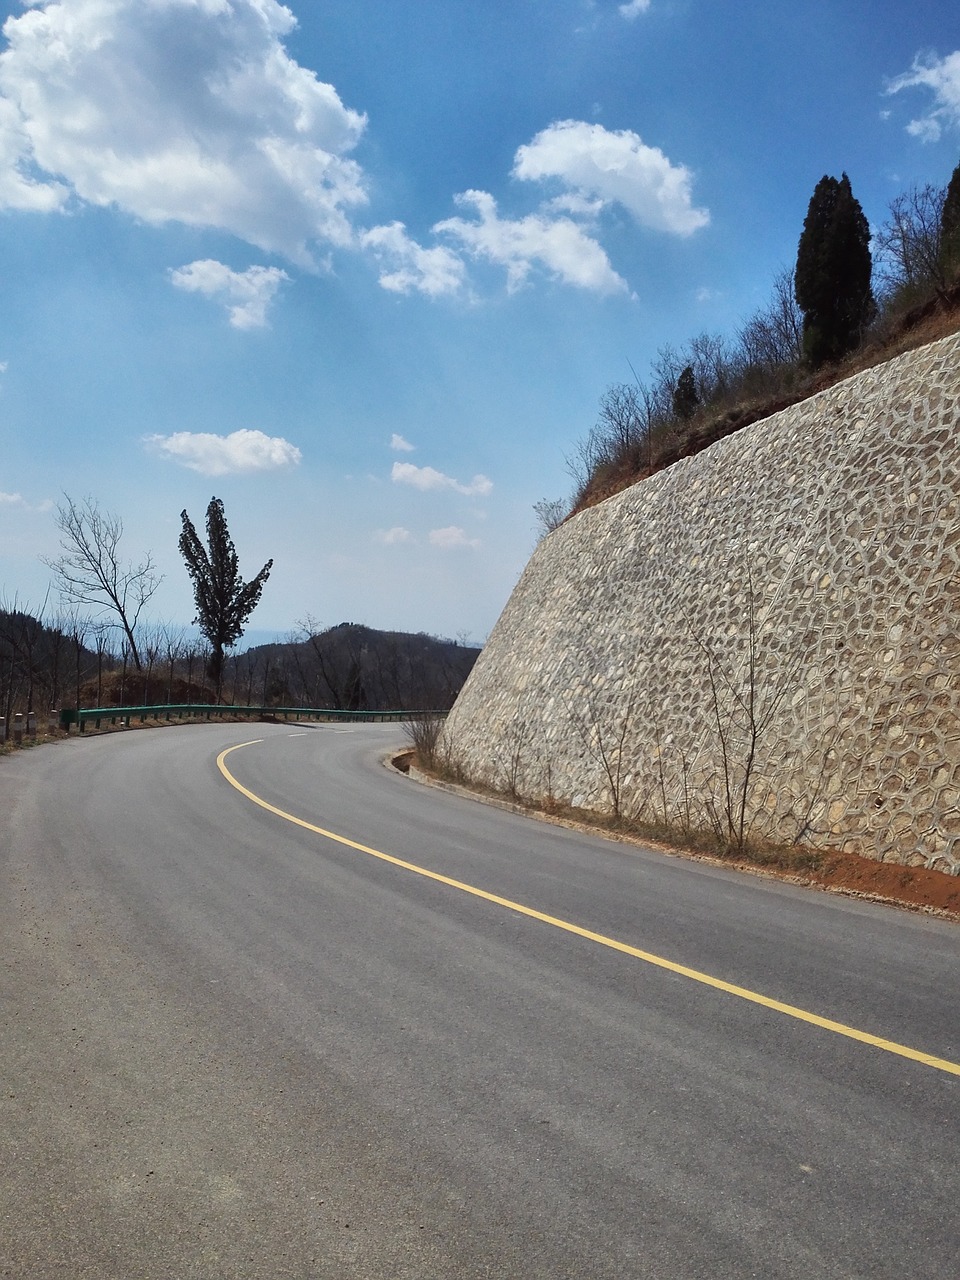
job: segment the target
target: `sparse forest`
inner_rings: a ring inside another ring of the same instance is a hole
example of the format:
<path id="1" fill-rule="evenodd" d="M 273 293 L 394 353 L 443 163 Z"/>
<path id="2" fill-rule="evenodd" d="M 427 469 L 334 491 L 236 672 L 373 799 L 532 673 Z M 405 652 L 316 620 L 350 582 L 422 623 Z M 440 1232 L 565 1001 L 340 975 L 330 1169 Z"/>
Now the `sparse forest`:
<path id="1" fill-rule="evenodd" d="M 601 397 L 597 421 L 566 461 L 575 488 L 571 500 L 544 499 L 534 505 L 541 534 L 549 533 L 566 518 L 673 463 L 858 371 L 960 328 L 960 164 L 945 185 L 914 187 L 894 198 L 882 224 L 870 229 L 845 173 L 839 180 L 826 174 L 814 189 L 800 235 L 796 260 L 775 275 L 768 303 L 741 324 L 733 335 L 701 333 L 680 347 L 660 347 L 646 381 L 637 378 L 610 386 Z"/>

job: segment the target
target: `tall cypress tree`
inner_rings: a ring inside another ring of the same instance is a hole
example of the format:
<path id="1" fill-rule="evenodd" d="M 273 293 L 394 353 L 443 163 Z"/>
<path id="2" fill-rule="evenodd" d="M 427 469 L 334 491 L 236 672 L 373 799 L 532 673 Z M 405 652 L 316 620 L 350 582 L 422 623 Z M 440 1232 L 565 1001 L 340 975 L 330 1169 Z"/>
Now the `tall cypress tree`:
<path id="1" fill-rule="evenodd" d="M 688 420 L 695 412 L 700 402 L 700 397 L 697 389 L 693 366 L 688 364 L 681 372 L 673 393 L 673 410 L 675 415 L 682 420 Z"/>
<path id="2" fill-rule="evenodd" d="M 944 278 L 948 285 L 952 284 L 960 271 L 960 163 L 954 170 L 947 188 L 941 218 L 941 243 L 940 252 Z"/>
<path id="3" fill-rule="evenodd" d="M 242 635 L 246 620 L 258 603 L 273 564 L 272 558 L 250 582 L 244 583 L 239 571 L 238 557 L 228 530 L 222 501 L 213 496 L 206 511 L 207 549 L 202 543 L 186 511 L 181 512 L 182 527 L 179 548 L 193 583 L 197 615 L 194 620 L 213 648 L 207 674 L 216 682 L 218 702 L 220 697 L 225 650 L 233 646 Z"/>
<path id="4" fill-rule="evenodd" d="M 870 226 L 844 172 L 840 180 L 826 175 L 819 181 L 811 198 L 799 243 L 795 279 L 796 300 L 803 314 L 803 353 L 814 367 L 838 360 L 858 345 L 864 328 L 875 315 L 876 308 L 871 288 Z"/>

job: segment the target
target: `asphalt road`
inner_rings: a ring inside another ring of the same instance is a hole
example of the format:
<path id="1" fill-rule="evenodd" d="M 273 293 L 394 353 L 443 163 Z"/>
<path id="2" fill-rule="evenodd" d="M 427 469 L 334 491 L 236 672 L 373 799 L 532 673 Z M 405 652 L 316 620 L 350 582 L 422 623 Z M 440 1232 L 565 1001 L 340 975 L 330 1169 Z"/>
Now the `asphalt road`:
<path id="1" fill-rule="evenodd" d="M 257 1277 L 272 1280 L 514 1277 L 957 1280 L 960 1269 L 960 1074 L 960 927 L 932 918 L 805 890 L 567 832 L 418 785 L 383 768 L 384 753 L 404 740 L 396 726 L 196 725 L 74 741 L 0 760 L 0 937 L 2 944 L 0 1164 L 0 1276 L 117 1280 Z M 873 1045 L 687 976 L 688 969 L 880 1039 Z M 939 1058 L 940 1066 L 902 1056 L 897 1047 Z M 570 925 L 625 945 L 627 952 L 569 929 Z"/>

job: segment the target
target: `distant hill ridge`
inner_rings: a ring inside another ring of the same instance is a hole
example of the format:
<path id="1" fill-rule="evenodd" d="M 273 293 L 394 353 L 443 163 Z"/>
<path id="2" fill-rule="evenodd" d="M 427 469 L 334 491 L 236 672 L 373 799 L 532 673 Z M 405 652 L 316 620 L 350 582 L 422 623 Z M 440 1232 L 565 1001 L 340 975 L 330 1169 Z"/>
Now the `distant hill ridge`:
<path id="1" fill-rule="evenodd" d="M 249 705 L 292 705 L 351 709 L 444 710 L 451 705 L 476 660 L 479 647 L 428 635 L 382 630 L 347 622 L 326 629 L 228 654 L 225 672 L 224 701 Z M 205 677 L 206 650 L 201 637 L 177 628 L 141 629 L 142 672 L 111 650 L 112 629 L 97 629 L 92 622 L 45 622 L 24 611 L 0 609 L 0 715 L 68 706 L 146 705 L 215 701 L 215 688 Z"/>

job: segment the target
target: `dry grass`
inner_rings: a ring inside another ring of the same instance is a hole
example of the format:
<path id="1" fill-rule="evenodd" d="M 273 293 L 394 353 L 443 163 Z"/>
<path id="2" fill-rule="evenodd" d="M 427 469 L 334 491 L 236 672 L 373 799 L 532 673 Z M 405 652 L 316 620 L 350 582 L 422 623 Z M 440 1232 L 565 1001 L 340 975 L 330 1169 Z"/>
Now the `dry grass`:
<path id="1" fill-rule="evenodd" d="M 605 834 L 620 839 L 639 841 L 678 851 L 706 856 L 726 862 L 772 868 L 791 873 L 809 872 L 820 866 L 827 855 L 826 851 L 799 845 L 783 845 L 747 838 L 742 850 L 722 841 L 712 829 L 692 829 L 655 822 L 646 822 L 570 805 L 552 797 L 533 797 L 513 795 L 489 785 L 467 780 L 459 769 L 450 766 L 450 762 L 419 753 L 414 747 L 394 758 L 393 765 L 406 774 L 414 766 L 428 779 L 448 785 L 454 785 L 480 798 L 561 824 Z"/>
<path id="2" fill-rule="evenodd" d="M 37 737 L 29 737 L 24 733 L 21 745 L 15 745 L 11 738 L 0 744 L 0 757 L 11 755 L 40 746 L 64 740 L 67 735 L 61 730 L 56 730 L 52 732 L 38 730 Z"/>

